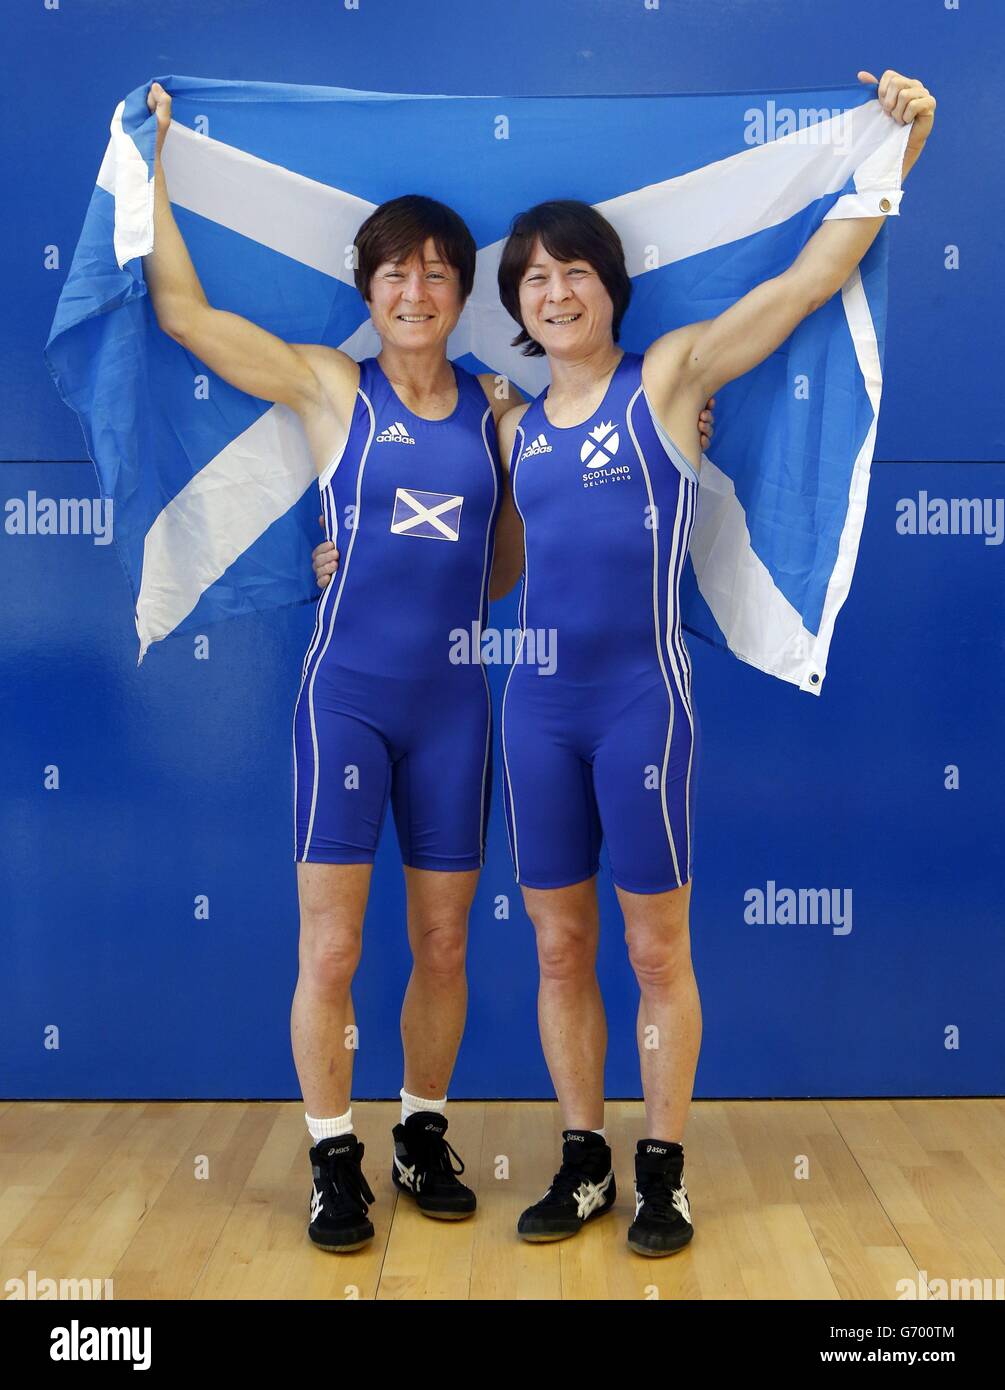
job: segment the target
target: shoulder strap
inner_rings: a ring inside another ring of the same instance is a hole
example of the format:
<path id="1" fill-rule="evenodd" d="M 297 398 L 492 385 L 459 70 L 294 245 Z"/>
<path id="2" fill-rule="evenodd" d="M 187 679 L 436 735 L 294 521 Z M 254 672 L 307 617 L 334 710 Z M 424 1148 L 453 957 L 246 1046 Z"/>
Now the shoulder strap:
<path id="1" fill-rule="evenodd" d="M 473 408 L 477 409 L 479 419 L 483 416 L 486 409 L 490 407 L 490 402 L 476 374 L 471 372 L 456 362 L 452 362 L 457 377 L 458 387 L 462 400 Z"/>
<path id="2" fill-rule="evenodd" d="M 377 368 L 374 357 L 370 357 L 360 360 L 359 365 L 360 373 L 359 388 L 365 394 L 372 404 L 374 404 L 383 380 L 382 376 Z"/>
<path id="3" fill-rule="evenodd" d="M 630 384 L 633 392 L 641 380 L 643 360 L 643 355 L 626 350 L 620 366 L 624 382 Z"/>

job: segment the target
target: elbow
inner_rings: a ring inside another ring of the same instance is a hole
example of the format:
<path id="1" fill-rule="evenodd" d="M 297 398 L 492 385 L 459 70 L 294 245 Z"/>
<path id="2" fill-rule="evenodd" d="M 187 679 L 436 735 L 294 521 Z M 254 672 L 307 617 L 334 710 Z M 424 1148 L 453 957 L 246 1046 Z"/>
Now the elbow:
<path id="1" fill-rule="evenodd" d="M 184 319 L 175 314 L 164 312 L 158 312 L 155 305 L 155 313 L 159 328 L 169 337 L 183 346 L 187 346 L 186 339 L 187 327 Z"/>
<path id="2" fill-rule="evenodd" d="M 208 306 L 197 301 L 184 299 L 173 296 L 159 304 L 154 299 L 154 309 L 159 327 L 168 336 L 183 346 L 190 349 L 193 339 L 193 333 L 200 311 Z"/>
<path id="3" fill-rule="evenodd" d="M 841 286 L 830 281 L 816 283 L 808 287 L 804 317 L 807 317 L 823 306 L 840 290 Z"/>

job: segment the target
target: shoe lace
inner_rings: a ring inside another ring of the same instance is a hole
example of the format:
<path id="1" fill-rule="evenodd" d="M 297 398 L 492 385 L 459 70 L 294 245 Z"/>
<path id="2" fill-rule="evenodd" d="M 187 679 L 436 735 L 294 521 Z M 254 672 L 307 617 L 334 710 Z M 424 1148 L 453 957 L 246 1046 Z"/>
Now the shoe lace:
<path id="1" fill-rule="evenodd" d="M 682 1214 L 674 1199 L 675 1188 L 669 1173 L 664 1173 L 647 1178 L 638 1181 L 638 1190 L 651 1214 L 659 1219 L 672 1220 L 680 1219 Z"/>
<path id="2" fill-rule="evenodd" d="M 563 1163 L 559 1172 L 555 1174 L 547 1195 L 547 1200 L 561 1202 L 573 1196 L 584 1181 L 594 1183 L 594 1177 L 579 1167 Z"/>
<path id="3" fill-rule="evenodd" d="M 362 1210 L 365 1215 L 370 1205 L 376 1200 L 362 1171 L 361 1164 L 364 1148 L 361 1143 L 355 1158 L 347 1156 L 332 1159 L 328 1161 L 327 1172 L 322 1168 L 322 1178 L 331 1191 L 333 1204 L 337 1206 L 340 1202 Z"/>
<path id="4" fill-rule="evenodd" d="M 456 1184 L 457 1177 L 465 1171 L 465 1166 L 459 1155 L 442 1135 L 430 1133 L 424 1136 L 421 1142 L 421 1151 L 418 1156 L 422 1165 L 439 1183 Z M 457 1161 L 458 1167 L 454 1167 L 453 1160 Z"/>

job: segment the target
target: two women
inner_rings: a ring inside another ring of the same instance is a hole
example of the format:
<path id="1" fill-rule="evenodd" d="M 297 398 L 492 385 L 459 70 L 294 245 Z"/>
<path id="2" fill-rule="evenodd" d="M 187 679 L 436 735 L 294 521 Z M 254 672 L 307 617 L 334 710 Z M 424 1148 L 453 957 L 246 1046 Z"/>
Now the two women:
<path id="1" fill-rule="evenodd" d="M 394 1182 L 430 1216 L 465 1217 L 476 1203 L 453 1169 L 442 1109 L 464 1019 L 464 932 L 482 853 L 488 791 L 489 707 L 483 671 L 448 662 L 449 631 L 484 619 L 497 518 L 494 595 L 524 570 L 523 622 L 558 628 L 558 685 L 545 691 L 541 674 L 514 669 L 503 712 L 507 815 L 517 872 L 539 938 L 542 1041 L 567 1125 L 562 1167 L 545 1198 L 520 1219 L 529 1240 L 569 1235 L 613 1203 L 614 1182 L 602 1118 L 603 1015 L 593 965 L 597 926 L 594 878 L 600 832 L 607 834 L 642 1001 L 639 1026 L 654 1028 L 660 1046 L 641 1050 L 649 1135 L 636 1158 L 637 1208 L 630 1241 L 644 1253 L 665 1254 L 691 1237 L 680 1145 L 701 1029 L 687 937 L 695 725 L 675 597 L 696 501 L 698 407 L 715 388 L 757 364 L 844 281 L 874 237 L 882 219 L 822 227 L 789 272 L 758 288 L 719 318 L 675 331 L 638 358 L 615 347 L 628 286 L 615 232 L 582 205 L 544 205 L 516 225 L 500 270 L 500 288 L 530 350 L 547 352 L 553 386 L 528 407 L 497 399 L 492 376 L 476 379 L 446 361 L 445 347 L 472 284 L 475 246 L 457 215 L 425 198 L 400 199 L 379 209 L 357 234 L 358 282 L 383 345 L 379 357 L 358 365 L 333 348 L 285 343 L 246 320 L 208 306 L 172 216 L 159 158 L 171 101 L 156 83 L 148 100 L 158 116 L 156 239 L 146 275 L 160 326 L 236 387 L 298 410 L 317 464 L 328 537 L 342 549 L 338 576 L 321 598 L 294 719 L 294 755 L 301 967 L 292 1019 L 294 1050 L 314 1141 L 310 1236 L 325 1249 L 353 1249 L 374 1235 L 350 1106 L 352 983 L 379 825 L 391 800 L 406 868 L 409 937 L 415 959 L 402 1016 L 405 1069 L 402 1124 L 395 1128 Z M 910 120 L 928 94 L 904 102 L 906 79 L 886 73 L 883 83 Z M 506 500 L 494 433 L 497 422 L 519 512 Z"/>
<path id="2" fill-rule="evenodd" d="M 285 342 L 249 321 L 208 304 L 172 214 L 160 154 L 170 121 L 170 96 L 154 83 L 147 101 L 159 121 L 155 165 L 155 247 L 145 261 L 146 280 L 160 327 L 233 386 L 298 411 L 315 460 L 328 537 L 342 549 L 341 573 L 319 601 L 315 627 L 304 661 L 293 731 L 295 846 L 301 915 L 300 970 L 291 1019 L 293 1048 L 313 1142 L 310 1238 L 327 1250 L 353 1249 L 373 1237 L 361 1146 L 353 1133 L 350 1100 L 354 1018 L 350 993 L 377 842 L 388 802 L 392 805 L 405 871 L 413 967 L 400 1019 L 405 1062 L 401 1125 L 394 1128 L 393 1180 L 427 1215 L 449 1219 L 470 1215 L 476 1198 L 455 1172 L 443 1110 L 466 1011 L 465 951 L 467 918 L 482 860 L 490 786 L 490 702 L 484 670 L 450 661 L 450 632 L 485 622 L 496 520 L 503 490 L 495 423 L 512 403 L 489 374 L 478 379 L 446 360 L 446 344 L 473 284 L 476 249 L 467 227 L 453 211 L 425 197 L 404 197 L 381 206 L 356 233 L 356 281 L 381 341 L 381 354 L 360 364 L 334 348 Z M 521 565 L 511 554 L 510 588 Z"/>

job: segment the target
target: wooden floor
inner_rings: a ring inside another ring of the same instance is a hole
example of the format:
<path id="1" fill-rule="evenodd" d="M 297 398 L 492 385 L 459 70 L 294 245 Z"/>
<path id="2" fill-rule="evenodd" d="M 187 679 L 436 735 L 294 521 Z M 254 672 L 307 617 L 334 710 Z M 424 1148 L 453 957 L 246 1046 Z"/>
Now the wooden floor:
<path id="1" fill-rule="evenodd" d="M 987 1100 L 696 1102 L 688 1124 L 685 1175 L 697 1231 L 690 1248 L 670 1258 L 652 1261 L 629 1252 L 624 1239 L 633 1206 L 632 1151 L 644 1128 L 640 1103 L 609 1103 L 606 1123 L 616 1159 L 619 1196 L 615 1210 L 572 1240 L 540 1247 L 520 1242 L 513 1229 L 520 1211 L 544 1192 L 559 1161 L 559 1121 L 552 1103 L 450 1103 L 450 1138 L 467 1163 L 480 1208 L 472 1221 L 442 1224 L 421 1216 L 407 1199 L 397 1200 L 389 1178 L 391 1125 L 398 1120 L 397 1103 L 354 1104 L 356 1131 L 368 1149 L 363 1168 L 378 1199 L 371 1211 L 377 1238 L 363 1251 L 339 1257 L 316 1250 L 306 1238 L 310 1176 L 302 1105 L 254 1103 L 0 1103 L 0 1290 L 10 1278 L 113 1278 L 115 1298 L 660 1299 L 893 1299 L 900 1279 L 1005 1277 L 1005 1099 Z M 802 1155 L 809 1175 L 797 1177 Z"/>

